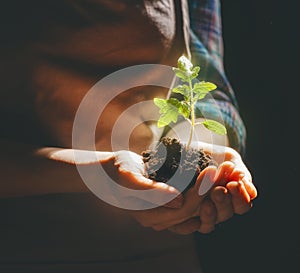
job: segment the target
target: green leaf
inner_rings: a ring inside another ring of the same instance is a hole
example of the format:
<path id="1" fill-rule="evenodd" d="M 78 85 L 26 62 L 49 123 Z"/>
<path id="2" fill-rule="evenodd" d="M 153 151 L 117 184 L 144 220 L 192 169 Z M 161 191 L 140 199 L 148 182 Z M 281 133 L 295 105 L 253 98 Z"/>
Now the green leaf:
<path id="1" fill-rule="evenodd" d="M 183 95 L 184 97 L 189 98 L 190 96 L 190 90 L 189 86 L 185 85 L 179 85 L 174 88 L 172 90 L 173 93 L 178 93 Z"/>
<path id="2" fill-rule="evenodd" d="M 202 99 L 206 96 L 208 92 L 215 90 L 218 87 L 214 84 L 209 82 L 205 82 L 204 81 L 196 83 L 195 82 L 193 89 L 194 94 L 195 92 L 195 97 L 197 100 L 201 100 Z"/>
<path id="3" fill-rule="evenodd" d="M 194 92 L 205 92 L 203 91 L 209 92 L 214 90 L 218 87 L 216 85 L 210 82 L 200 81 L 202 82 L 195 83 L 194 86 Z"/>
<path id="4" fill-rule="evenodd" d="M 156 125 L 160 128 L 168 125 L 172 122 L 176 123 L 179 115 L 180 114 L 180 110 L 178 109 L 182 108 L 181 102 L 179 102 L 176 98 L 172 98 L 168 99 L 167 100 L 158 98 L 154 98 L 154 102 L 160 109 L 159 113 L 161 114 L 161 115 Z"/>
<path id="5" fill-rule="evenodd" d="M 202 122 L 201 122 L 205 127 L 211 131 L 220 135 L 224 135 L 227 134 L 227 131 L 225 127 L 220 123 L 216 121 L 212 120 L 206 120 Z"/>
<path id="6" fill-rule="evenodd" d="M 187 82 L 189 81 L 189 77 L 187 73 L 187 72 L 181 70 L 181 69 L 173 67 L 173 70 L 177 77 L 181 79 L 182 81 Z"/>
<path id="7" fill-rule="evenodd" d="M 194 67 L 190 60 L 185 57 L 186 56 L 181 56 L 178 60 L 178 68 L 174 67 L 172 68 L 176 76 L 183 82 L 187 82 L 188 84 L 179 85 L 174 87 L 172 90 L 173 93 L 178 93 L 184 96 L 184 100 L 180 101 L 175 98 L 166 99 L 154 98 L 155 105 L 159 107 L 160 117 L 156 125 L 160 128 L 168 125 L 172 122 L 176 123 L 180 115 L 189 120 L 194 118 L 194 106 L 197 100 L 203 99 L 207 94 L 207 93 L 216 89 L 218 87 L 214 84 L 209 82 L 204 81 L 193 84 L 192 80 L 196 78 L 200 71 L 200 67 L 196 66 Z M 227 134 L 226 128 L 220 123 L 216 121 L 212 120 L 206 120 L 203 122 L 201 122 L 206 128 L 218 134 L 223 135 Z"/>
<path id="8" fill-rule="evenodd" d="M 181 101 L 180 104 L 181 104 L 179 108 L 179 112 L 184 118 L 188 119 L 190 116 L 191 111 L 190 106 L 187 102 L 183 101 Z"/>
<path id="9" fill-rule="evenodd" d="M 158 98 L 154 98 L 154 100 L 153 100 L 155 105 L 159 107 L 161 109 L 165 107 L 167 103 L 167 100 L 165 99 Z"/>
<path id="10" fill-rule="evenodd" d="M 197 78 L 198 75 L 200 71 L 200 67 L 199 66 L 195 66 L 192 70 L 191 72 L 192 72 L 190 76 L 190 78 L 191 80 Z"/>

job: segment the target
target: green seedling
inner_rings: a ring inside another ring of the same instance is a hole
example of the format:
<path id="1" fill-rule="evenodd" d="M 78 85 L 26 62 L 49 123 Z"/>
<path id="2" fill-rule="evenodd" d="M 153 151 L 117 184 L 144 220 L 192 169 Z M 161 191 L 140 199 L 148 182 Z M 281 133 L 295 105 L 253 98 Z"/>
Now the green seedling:
<path id="1" fill-rule="evenodd" d="M 190 124 L 189 141 L 188 139 L 187 148 L 190 146 L 196 125 L 203 124 L 208 129 L 213 132 L 224 136 L 227 132 L 225 127 L 220 123 L 214 120 L 206 119 L 200 122 L 196 122 L 195 113 L 195 105 L 197 101 L 204 99 L 208 92 L 215 90 L 217 86 L 210 82 L 201 81 L 194 83 L 193 79 L 196 79 L 200 71 L 200 66 L 194 66 L 185 56 L 181 56 L 178 60 L 178 67 L 173 67 L 173 70 L 176 76 L 181 79 L 182 85 L 175 86 L 171 91 L 174 93 L 178 93 L 183 96 L 183 100 L 179 100 L 176 98 L 163 99 L 159 98 L 154 98 L 155 105 L 159 107 L 160 118 L 158 119 L 157 126 L 160 128 L 169 125 L 171 122 L 176 123 L 179 116 L 183 116 Z"/>

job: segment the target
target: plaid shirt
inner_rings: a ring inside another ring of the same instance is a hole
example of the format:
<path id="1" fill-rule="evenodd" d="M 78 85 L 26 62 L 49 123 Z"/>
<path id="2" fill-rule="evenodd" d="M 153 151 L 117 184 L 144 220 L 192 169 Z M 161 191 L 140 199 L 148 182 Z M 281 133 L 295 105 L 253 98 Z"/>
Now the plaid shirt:
<path id="1" fill-rule="evenodd" d="M 211 118 L 223 122 L 227 128 L 230 146 L 238 151 L 243 155 L 245 150 L 246 134 L 245 127 L 238 111 L 238 106 L 236 98 L 231 86 L 225 74 L 223 63 L 223 48 L 222 29 L 220 5 L 219 0 L 188 0 L 190 23 L 190 47 L 192 62 L 200 66 L 201 70 L 199 76 L 199 80 L 211 81 L 217 85 L 218 89 L 212 92 L 212 97 L 200 101 L 197 105 L 197 109 L 196 113 L 198 117 L 202 117 Z"/>

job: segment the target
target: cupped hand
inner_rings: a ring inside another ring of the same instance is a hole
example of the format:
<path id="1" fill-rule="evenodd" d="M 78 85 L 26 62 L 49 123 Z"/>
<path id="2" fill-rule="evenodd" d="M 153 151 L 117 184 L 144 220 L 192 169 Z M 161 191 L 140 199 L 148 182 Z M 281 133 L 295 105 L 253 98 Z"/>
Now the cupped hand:
<path id="1" fill-rule="evenodd" d="M 161 206 L 172 208 L 180 208 L 183 203 L 183 197 L 179 191 L 173 187 L 166 184 L 167 183 L 153 181 L 145 177 L 145 166 L 141 156 L 133 152 L 124 150 L 116 152 L 112 152 L 110 156 L 100 159 L 100 163 L 112 181 L 121 186 L 111 192 L 108 191 L 108 194 L 115 194 L 115 196 L 119 201 L 121 208 L 127 208 L 129 203 L 133 210 L 144 210 L 148 208 L 154 208 Z"/>
<path id="2" fill-rule="evenodd" d="M 146 227 L 151 227 L 156 230 L 163 230 L 186 221 L 192 217 L 198 216 L 198 212 L 200 207 L 201 201 L 206 197 L 198 195 L 198 191 L 195 187 L 187 192 L 184 201 L 181 193 L 171 186 L 165 183 L 153 181 L 144 177 L 145 167 L 141 156 L 129 151 L 119 151 L 111 154 L 109 157 L 103 158 L 100 162 L 109 176 L 117 183 L 125 188 L 134 190 L 132 195 L 123 195 L 122 200 L 126 199 L 137 205 L 135 210 L 127 210 L 140 224 Z M 147 205 L 147 203 L 156 204 L 156 206 L 152 206 L 148 209 L 143 209 L 145 204 Z M 167 199 L 172 200 L 166 203 L 162 202 Z M 118 192 L 118 196 L 122 195 L 122 193 Z"/>
<path id="3" fill-rule="evenodd" d="M 187 192 L 184 200 L 182 194 L 172 187 L 165 183 L 153 181 L 144 177 L 145 167 L 141 156 L 129 151 L 118 151 L 100 160 L 102 166 L 110 177 L 112 179 L 117 183 L 125 188 L 135 190 L 132 195 L 121 196 L 123 200 L 129 200 L 136 205 L 136 209 L 132 210 L 127 209 L 128 213 L 134 217 L 142 226 L 150 227 L 158 231 L 166 229 L 186 221 L 192 217 L 198 216 L 200 205 L 204 197 L 199 195 L 197 189 L 195 187 Z M 148 209 L 144 209 L 146 203 L 156 204 L 156 206 L 152 206 Z M 188 231 L 191 232 L 196 228 L 193 224 L 188 227 Z M 171 201 L 164 203 L 165 199 L 170 199 Z M 116 194 L 119 196 L 123 194 L 119 192 Z"/>
<path id="4" fill-rule="evenodd" d="M 219 163 L 218 167 L 210 166 L 201 172 L 195 185 L 184 194 L 184 201 L 181 194 L 174 188 L 164 183 L 154 181 L 147 179 L 144 175 L 145 166 L 140 155 L 127 151 L 120 151 L 116 153 L 108 159 L 101 162 L 103 166 L 109 174 L 116 182 L 125 187 L 143 192 L 137 199 L 136 196 L 126 196 L 126 198 L 134 200 L 137 204 L 140 202 L 147 202 L 156 203 L 158 207 L 153 207 L 149 209 L 133 210 L 128 211 L 142 226 L 150 227 L 158 231 L 167 229 L 178 234 L 188 234 L 198 231 L 202 233 L 208 233 L 214 230 L 216 224 L 227 220 L 235 214 L 244 214 L 251 208 L 253 199 L 257 196 L 256 188 L 252 183 L 252 178 L 250 173 L 238 153 L 232 149 L 225 147 L 221 148 L 213 151 L 213 156 Z M 204 142 L 203 146 L 206 151 L 210 153 L 212 147 Z M 162 200 L 167 196 L 171 201 L 165 205 Z M 153 190 L 150 196 L 148 190 Z"/>
<path id="5" fill-rule="evenodd" d="M 205 143 L 200 143 L 201 147 L 207 152 L 211 154 L 218 164 L 218 167 L 210 166 L 201 172 L 194 187 L 200 196 L 205 196 L 199 207 L 198 216 L 189 219 L 179 224 L 169 227 L 169 230 L 181 234 L 187 234 L 196 231 L 203 233 L 208 233 L 214 230 L 216 224 L 226 221 L 235 214 L 245 214 L 252 206 L 252 200 L 257 197 L 257 191 L 252 182 L 252 177 L 241 157 L 236 151 L 230 148 L 222 146 L 215 146 Z"/>

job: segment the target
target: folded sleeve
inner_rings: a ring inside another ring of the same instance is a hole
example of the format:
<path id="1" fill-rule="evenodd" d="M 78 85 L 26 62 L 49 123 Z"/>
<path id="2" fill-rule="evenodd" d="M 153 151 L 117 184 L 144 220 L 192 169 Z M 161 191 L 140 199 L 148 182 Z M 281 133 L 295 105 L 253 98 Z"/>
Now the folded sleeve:
<path id="1" fill-rule="evenodd" d="M 219 0 L 189 0 L 190 32 L 190 45 L 191 59 L 192 63 L 201 67 L 199 75 L 199 80 L 203 80 L 212 82 L 217 85 L 217 90 L 210 92 L 210 96 L 204 100 L 199 101 L 196 106 L 196 113 L 197 117 L 210 118 L 222 122 L 227 128 L 230 146 L 238 151 L 243 155 L 245 153 L 246 133 L 245 126 L 239 112 L 238 105 L 235 94 L 225 74 L 223 63 L 223 43 L 220 4 Z"/>

